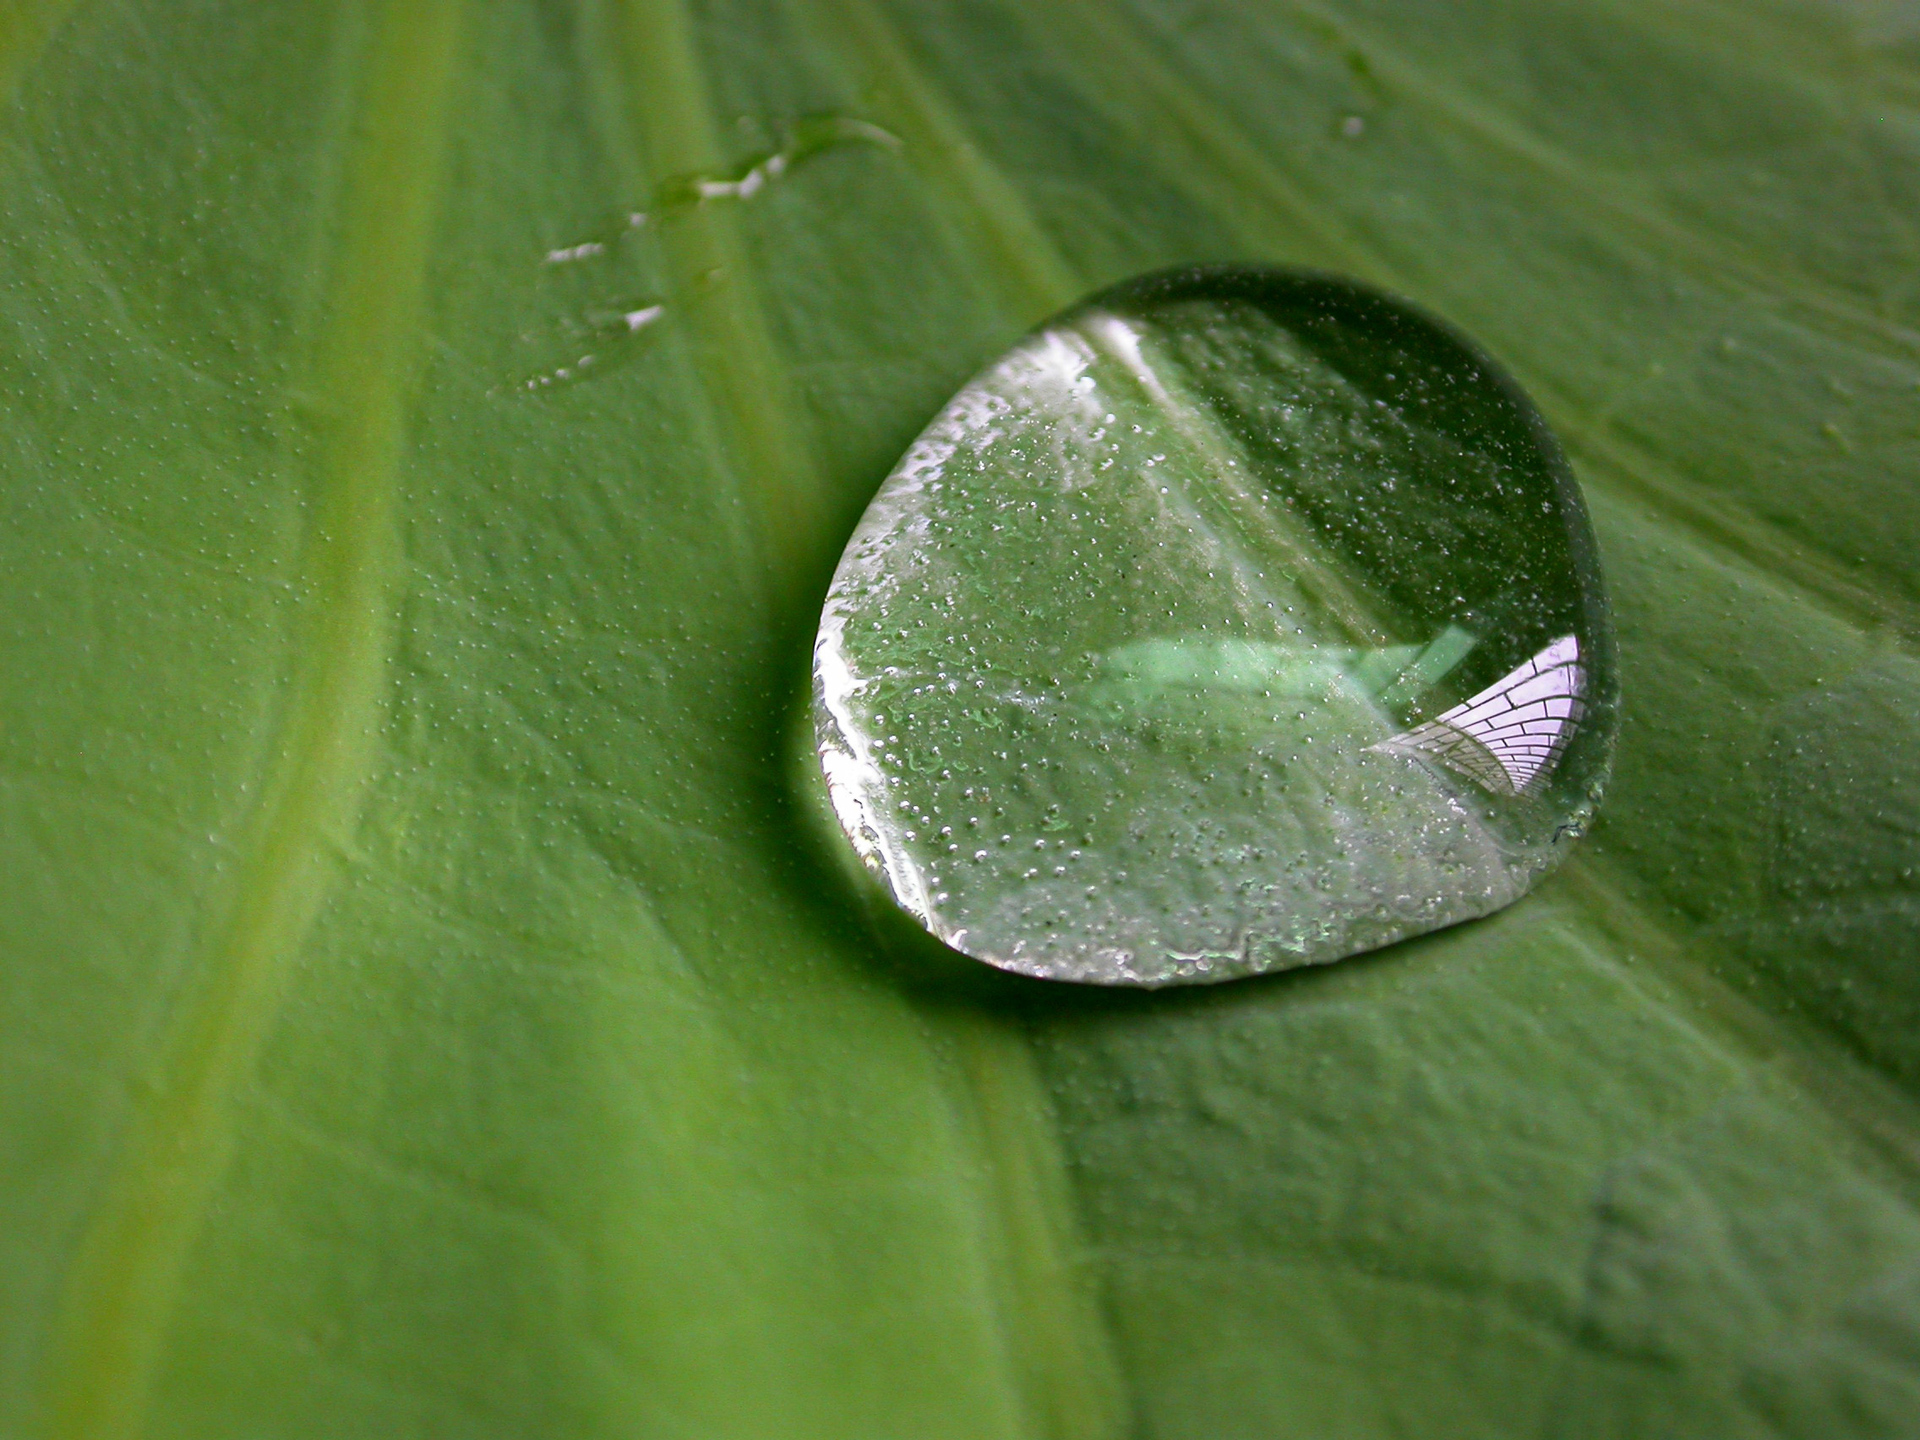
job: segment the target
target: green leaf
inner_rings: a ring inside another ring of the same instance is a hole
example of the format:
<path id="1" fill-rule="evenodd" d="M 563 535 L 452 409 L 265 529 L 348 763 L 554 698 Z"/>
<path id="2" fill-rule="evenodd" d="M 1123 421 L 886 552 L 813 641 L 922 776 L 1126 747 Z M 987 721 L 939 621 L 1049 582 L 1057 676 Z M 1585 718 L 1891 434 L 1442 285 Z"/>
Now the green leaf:
<path id="1" fill-rule="evenodd" d="M 28 1437 L 786 1437 L 1867 1436 L 1909 1434 L 1920 1396 L 1920 504 L 1914 492 L 1920 29 L 1898 6 L 1687 0 L 1561 3 L 734 0 L 287 0 L 283 4 L 14 3 L 0 21 L 0 1077 L 0 1432 Z M 1567 442 L 1593 514 L 1619 622 L 1626 715 L 1609 806 L 1577 861 L 1503 915 L 1324 969 L 1179 995 L 941 980 L 850 901 L 805 844 L 778 760 L 829 571 L 862 506 L 907 442 L 977 366 L 1080 293 L 1161 264 L 1239 258 L 1327 266 L 1396 290 L 1464 328 L 1516 373 Z"/>
<path id="2" fill-rule="evenodd" d="M 1103 291 L 1047 322 L 970 379 L 906 451 L 850 537 L 823 605 L 797 772 L 853 878 L 957 952 L 1027 977 L 1148 986 L 1212 982 L 1330 962 L 1503 909 L 1558 864 L 1594 818 L 1619 716 L 1612 625 L 1579 486 L 1543 424 L 1487 359 L 1397 300 L 1317 272 L 1241 265 L 1165 269 Z"/>

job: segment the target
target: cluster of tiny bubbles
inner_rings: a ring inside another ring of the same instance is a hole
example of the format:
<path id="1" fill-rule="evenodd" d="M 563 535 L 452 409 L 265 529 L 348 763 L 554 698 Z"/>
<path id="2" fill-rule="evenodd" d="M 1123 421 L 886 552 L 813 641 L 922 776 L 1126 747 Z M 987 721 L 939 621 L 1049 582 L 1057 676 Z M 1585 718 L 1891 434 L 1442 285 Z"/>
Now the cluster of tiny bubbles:
<path id="1" fill-rule="evenodd" d="M 1095 297 L 1027 337 L 961 390 L 902 458 L 849 543 L 824 608 L 815 650 L 813 724 L 827 801 L 860 861 L 892 898 L 953 949 L 1000 967 L 1051 978 L 1146 985 L 1207 981 L 1325 961 L 1485 914 L 1519 898 L 1586 827 L 1606 778 L 1616 713 L 1611 629 L 1584 510 L 1557 448 L 1520 393 L 1463 339 L 1400 302 L 1339 280 L 1251 266 L 1153 275 Z"/>

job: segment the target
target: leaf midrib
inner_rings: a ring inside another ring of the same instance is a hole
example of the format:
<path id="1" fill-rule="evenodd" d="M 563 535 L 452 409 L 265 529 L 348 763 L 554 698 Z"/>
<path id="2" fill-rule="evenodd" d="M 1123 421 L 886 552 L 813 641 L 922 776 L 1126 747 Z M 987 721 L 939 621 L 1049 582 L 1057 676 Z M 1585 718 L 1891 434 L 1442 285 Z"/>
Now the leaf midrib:
<path id="1" fill-rule="evenodd" d="M 45 1388 L 53 1435 L 109 1440 L 141 1433 L 175 1300 L 206 1210 L 233 1153 L 237 1104 L 277 1009 L 290 962 L 325 900 L 338 852 L 348 849 L 377 756 L 392 635 L 391 587 L 400 558 L 397 488 L 457 55 L 461 0 L 390 0 L 374 35 L 309 391 L 317 396 L 315 518 L 302 547 L 298 658 L 261 800 L 245 823 L 233 887 L 205 930 L 152 1087 L 136 1107 L 85 1231 L 66 1286 Z"/>

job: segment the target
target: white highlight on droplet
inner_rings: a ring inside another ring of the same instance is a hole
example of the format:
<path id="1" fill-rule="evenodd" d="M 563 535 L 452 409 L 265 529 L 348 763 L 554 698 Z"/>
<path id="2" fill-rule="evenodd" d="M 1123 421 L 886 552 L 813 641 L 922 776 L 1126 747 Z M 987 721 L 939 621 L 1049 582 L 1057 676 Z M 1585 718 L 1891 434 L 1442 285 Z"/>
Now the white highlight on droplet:
<path id="1" fill-rule="evenodd" d="M 1494 684 L 1431 721 L 1371 746 L 1375 750 L 1435 761 L 1500 795 L 1535 794 L 1551 775 L 1585 712 L 1586 674 L 1574 634 L 1558 638 Z"/>

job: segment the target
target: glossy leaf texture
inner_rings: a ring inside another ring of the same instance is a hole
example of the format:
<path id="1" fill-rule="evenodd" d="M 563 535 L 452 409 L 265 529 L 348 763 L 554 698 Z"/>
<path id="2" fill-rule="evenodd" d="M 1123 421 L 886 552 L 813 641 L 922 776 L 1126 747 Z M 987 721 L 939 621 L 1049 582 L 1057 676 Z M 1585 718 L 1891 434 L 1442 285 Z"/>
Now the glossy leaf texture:
<path id="1" fill-rule="evenodd" d="M 1920 504 L 1916 498 L 1919 27 L 1902 7 L 1865 3 L 995 0 L 291 0 L 273 5 L 41 0 L 0 17 L 0 875 L 0 1432 L 28 1437 L 701 1437 L 1871 1436 L 1908 1434 L 1920 1407 Z M 924 981 L 805 845 L 779 760 L 829 572 L 859 512 L 904 447 L 965 378 L 1041 318 L 1099 286 L 1165 264 L 1239 259 L 1329 267 L 1398 292 L 1465 329 L 1516 375 L 1566 441 L 1592 512 L 1618 620 L 1625 717 L 1608 807 L 1575 861 L 1501 916 L 1321 970 L 1175 995 Z"/>

